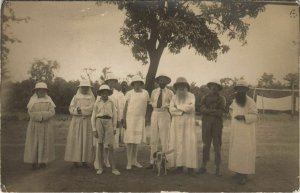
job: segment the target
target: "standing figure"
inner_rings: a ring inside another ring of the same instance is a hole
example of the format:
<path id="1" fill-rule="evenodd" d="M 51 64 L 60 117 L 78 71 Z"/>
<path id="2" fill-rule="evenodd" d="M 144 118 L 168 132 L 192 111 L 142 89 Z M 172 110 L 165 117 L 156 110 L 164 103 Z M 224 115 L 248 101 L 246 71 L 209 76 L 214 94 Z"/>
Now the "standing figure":
<path id="1" fill-rule="evenodd" d="M 55 105 L 52 100 L 47 94 L 48 90 L 47 85 L 42 82 L 38 82 L 33 90 L 34 93 L 32 97 L 31 97 L 27 106 L 30 119 L 27 130 L 26 137 L 24 157 L 24 163 L 31 163 L 33 169 L 45 168 L 47 163 L 51 162 L 55 159 L 54 138 L 54 132 L 51 123 L 51 119 L 55 114 Z"/>
<path id="2" fill-rule="evenodd" d="M 92 154 L 93 140 L 91 121 L 91 116 L 95 99 L 94 95 L 91 89 L 91 85 L 89 81 L 81 81 L 76 94 L 73 98 L 71 102 L 69 107 L 69 111 L 72 116 L 72 120 L 71 121 L 68 133 L 66 146 L 65 153 L 65 161 L 73 162 L 74 167 L 78 167 L 81 163 L 83 167 L 87 167 L 87 163 L 91 163 L 93 158 Z"/>
<path id="3" fill-rule="evenodd" d="M 249 89 L 248 84 L 244 80 L 238 81 L 235 87 L 236 93 L 235 99 L 230 107 L 230 112 L 232 120 L 231 123 L 231 131 L 229 151 L 229 170 L 236 172 L 236 178 L 238 179 L 238 183 L 242 185 L 247 182 L 247 174 L 255 174 L 256 145 L 256 134 L 257 110 L 255 101 L 246 94 Z"/>
<path id="4" fill-rule="evenodd" d="M 224 96 L 220 95 L 222 88 L 221 84 L 217 81 L 212 81 L 206 84 L 209 89 L 210 93 L 204 96 L 201 100 L 200 106 L 200 110 L 202 114 L 202 130 L 203 152 L 203 162 L 201 167 L 199 171 L 201 173 L 206 173 L 206 166 L 209 159 L 211 143 L 213 142 L 214 149 L 215 153 L 215 160 L 216 170 L 215 174 L 219 177 L 221 175 L 220 171 L 221 157 L 222 130 L 223 126 L 223 113 L 225 112 L 226 100 Z"/>
<path id="5" fill-rule="evenodd" d="M 153 108 L 151 119 L 151 127 L 150 144 L 151 148 L 150 159 L 150 164 L 147 168 L 152 170 L 154 161 L 153 159 L 153 155 L 159 148 L 160 144 L 162 152 L 166 152 L 168 146 L 167 142 L 169 138 L 169 134 L 171 122 L 171 117 L 169 112 L 169 108 L 171 100 L 173 96 L 173 91 L 165 87 L 172 81 L 168 76 L 161 74 L 156 78 L 156 82 L 159 84 L 159 88 L 152 91 L 151 98 L 150 102 Z"/>
<path id="6" fill-rule="evenodd" d="M 124 111 L 124 122 L 125 126 L 124 143 L 126 143 L 127 149 L 127 164 L 126 169 L 131 171 L 132 166 L 142 168 L 142 165 L 137 161 L 138 149 L 138 144 L 141 144 L 142 142 L 146 142 L 145 125 L 145 118 L 147 107 L 149 100 L 149 95 L 147 91 L 142 88 L 144 82 L 138 75 L 132 78 L 131 86 L 133 87 L 133 90 L 128 91 L 125 96 L 126 100 Z"/>
<path id="7" fill-rule="evenodd" d="M 112 169 L 112 173 L 116 175 L 122 174 L 116 169 L 114 158 L 114 150 L 113 146 L 114 142 L 114 129 L 117 123 L 117 113 L 115 105 L 109 97 L 114 92 L 110 89 L 108 85 L 102 85 L 99 89 L 97 93 L 101 98 L 95 102 L 91 119 L 94 137 L 96 138 L 98 148 L 96 148 L 97 153 L 98 157 L 97 162 L 98 168 L 96 168 L 99 175 L 103 173 L 103 154 L 106 150 Z"/>
<path id="8" fill-rule="evenodd" d="M 172 152 L 168 154 L 167 153 L 168 167 L 177 167 L 177 172 L 182 172 L 184 167 L 188 168 L 188 172 L 195 175 L 195 170 L 198 166 L 197 144 L 197 140 L 195 122 L 195 95 L 189 92 L 190 87 L 187 81 L 184 77 L 180 77 L 175 81 L 174 87 L 176 94 L 172 98 L 170 105 L 170 112 L 172 116 L 171 129 L 170 128 L 169 152 Z"/>
<path id="9" fill-rule="evenodd" d="M 116 116 L 117 122 L 117 123 L 114 128 L 115 133 L 114 138 L 114 148 L 118 148 L 119 147 L 120 137 L 120 130 L 122 127 L 121 123 L 123 122 L 123 118 L 124 100 L 124 95 L 116 89 L 118 83 L 118 79 L 111 73 L 109 73 L 106 78 L 105 83 L 109 86 L 112 91 L 112 95 L 109 96 L 109 97 L 113 102 L 116 107 L 117 117 Z M 104 163 L 106 167 L 110 167 L 109 161 L 108 158 L 109 156 L 107 150 L 109 149 L 106 149 L 105 153 L 104 151 Z M 98 96 L 97 99 L 100 99 L 100 96 Z"/>

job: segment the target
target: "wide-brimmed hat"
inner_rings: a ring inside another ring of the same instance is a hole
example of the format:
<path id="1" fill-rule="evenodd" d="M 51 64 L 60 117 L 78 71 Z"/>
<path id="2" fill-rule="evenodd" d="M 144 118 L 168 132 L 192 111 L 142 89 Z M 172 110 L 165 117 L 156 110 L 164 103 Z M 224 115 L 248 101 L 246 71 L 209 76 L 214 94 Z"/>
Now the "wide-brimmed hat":
<path id="1" fill-rule="evenodd" d="M 102 95 L 100 94 L 104 91 L 109 91 L 109 95 L 112 95 L 113 91 L 111 90 L 109 86 L 104 84 L 105 85 L 100 86 L 99 90 L 97 92 L 98 95 Z"/>
<path id="2" fill-rule="evenodd" d="M 187 80 L 185 79 L 187 78 L 182 77 L 178 77 L 176 81 L 173 86 L 175 90 L 177 90 L 177 86 L 179 85 L 183 85 L 187 86 L 188 89 L 190 89 L 190 86 Z"/>
<path id="3" fill-rule="evenodd" d="M 50 90 L 47 88 L 47 84 L 43 82 L 39 82 L 37 83 L 36 84 L 34 89 L 32 89 L 32 92 L 35 92 L 36 89 L 44 89 L 48 91 Z"/>
<path id="4" fill-rule="evenodd" d="M 110 80 L 118 81 L 117 77 L 112 73 L 108 73 L 106 78 L 105 81 L 106 83 L 109 79 Z"/>
<path id="5" fill-rule="evenodd" d="M 163 74 L 159 74 L 155 79 L 156 83 L 157 81 L 158 83 L 159 79 L 163 78 L 167 79 L 167 83 L 168 85 L 171 81 L 171 77 L 170 79 L 167 75 Z"/>
<path id="6" fill-rule="evenodd" d="M 90 81 L 86 80 L 82 80 L 79 85 L 78 87 L 92 87 Z"/>
<path id="7" fill-rule="evenodd" d="M 144 86 L 144 80 L 139 76 L 137 75 L 133 77 L 131 81 L 130 85 L 133 86 L 133 83 L 136 82 L 141 82 Z"/>
<path id="8" fill-rule="evenodd" d="M 212 84 L 213 85 L 217 85 L 219 89 L 220 90 L 224 89 L 223 88 L 219 80 L 215 79 L 207 83 L 207 87 L 210 88 Z"/>
<path id="9" fill-rule="evenodd" d="M 240 87 L 247 88 L 247 90 L 251 89 L 249 88 L 249 84 L 244 80 L 238 80 L 235 86 L 234 87 L 235 91 L 236 90 Z"/>

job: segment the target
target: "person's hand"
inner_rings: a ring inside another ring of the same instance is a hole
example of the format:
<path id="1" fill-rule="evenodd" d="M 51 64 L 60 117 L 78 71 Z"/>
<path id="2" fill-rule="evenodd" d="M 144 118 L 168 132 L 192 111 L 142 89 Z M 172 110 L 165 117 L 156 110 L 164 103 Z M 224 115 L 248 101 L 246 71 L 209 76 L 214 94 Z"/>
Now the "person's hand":
<path id="1" fill-rule="evenodd" d="M 98 134 L 97 131 L 93 131 L 93 136 L 96 138 L 98 138 Z"/>
<path id="2" fill-rule="evenodd" d="M 240 121 L 245 120 L 245 116 L 243 115 L 238 115 L 234 117 L 235 119 Z"/>
<path id="3" fill-rule="evenodd" d="M 79 107 L 77 107 L 77 112 L 78 114 L 82 114 L 81 108 Z"/>

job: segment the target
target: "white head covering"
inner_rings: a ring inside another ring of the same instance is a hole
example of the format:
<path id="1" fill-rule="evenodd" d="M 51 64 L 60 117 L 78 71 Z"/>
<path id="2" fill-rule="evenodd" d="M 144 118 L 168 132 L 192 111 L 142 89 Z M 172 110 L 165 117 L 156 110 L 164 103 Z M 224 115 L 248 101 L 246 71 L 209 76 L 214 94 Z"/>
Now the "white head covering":
<path id="1" fill-rule="evenodd" d="M 80 80 L 80 85 L 77 87 L 92 87 L 90 81 L 86 80 L 82 80 L 81 82 Z"/>
<path id="2" fill-rule="evenodd" d="M 134 82 L 142 82 L 140 83 L 144 84 L 144 80 L 138 75 L 135 75 L 132 79 L 130 85 L 132 86 Z"/>
<path id="3" fill-rule="evenodd" d="M 106 78 L 105 82 L 109 80 L 114 80 L 118 81 L 117 77 L 112 73 L 108 73 Z"/>
<path id="4" fill-rule="evenodd" d="M 238 80 L 235 86 L 234 85 L 234 89 L 237 89 L 239 87 L 243 87 L 249 89 L 249 84 L 244 80 Z"/>
<path id="5" fill-rule="evenodd" d="M 213 84 L 218 86 L 219 90 L 222 90 L 223 88 L 219 80 L 218 79 L 215 79 L 211 80 L 211 81 L 207 83 L 207 85 L 208 89 L 212 84 L 213 86 Z"/>
<path id="6" fill-rule="evenodd" d="M 43 82 L 40 82 L 36 83 L 34 90 L 33 88 L 32 91 L 33 92 L 37 89 L 43 89 L 50 90 L 47 88 L 47 84 Z"/>

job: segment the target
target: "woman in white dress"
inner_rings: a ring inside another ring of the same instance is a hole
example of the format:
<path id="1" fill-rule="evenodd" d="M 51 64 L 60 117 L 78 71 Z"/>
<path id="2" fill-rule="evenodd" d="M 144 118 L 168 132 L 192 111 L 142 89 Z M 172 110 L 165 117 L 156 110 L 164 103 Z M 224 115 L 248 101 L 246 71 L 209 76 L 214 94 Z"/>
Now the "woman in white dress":
<path id="1" fill-rule="evenodd" d="M 198 166 L 197 143 L 197 139 L 195 127 L 195 97 L 192 93 L 188 92 L 189 88 L 189 85 L 186 79 L 182 77 L 179 77 L 174 85 L 176 93 L 173 97 L 170 103 L 170 112 L 172 116 L 169 144 L 169 150 L 170 154 L 167 154 L 168 160 L 168 167 L 176 167 L 179 172 L 183 171 L 183 167 L 188 168 L 190 173 L 195 174 L 195 170 Z"/>
<path id="2" fill-rule="evenodd" d="M 26 137 L 24 157 L 24 162 L 32 164 L 33 169 L 45 168 L 47 163 L 51 162 L 55 159 L 54 140 L 54 134 L 53 129 L 51 126 L 51 119 L 55 114 L 55 105 L 52 100 L 47 94 L 48 90 L 47 85 L 42 82 L 38 82 L 33 90 L 34 93 L 29 102 L 27 106 L 30 119 L 27 130 Z"/>
<path id="3" fill-rule="evenodd" d="M 73 98 L 70 104 L 69 111 L 73 116 L 70 125 L 68 133 L 66 146 L 65 153 L 65 161 L 73 162 L 74 167 L 78 167 L 81 163 L 83 167 L 87 167 L 87 163 L 91 163 L 93 158 L 92 154 L 93 140 L 91 121 L 91 116 L 95 99 L 91 89 L 91 85 L 89 81 L 82 81 L 78 87 L 77 93 Z"/>
<path id="4" fill-rule="evenodd" d="M 127 149 L 127 164 L 126 169 L 131 170 L 133 166 L 140 168 L 143 166 L 137 161 L 138 148 L 137 146 L 143 142 L 146 142 L 145 125 L 145 117 L 146 113 L 147 105 L 149 101 L 149 95 L 147 91 L 142 88 L 144 81 L 140 77 L 136 76 L 132 80 L 131 85 L 134 89 L 128 92 L 127 92 L 125 97 L 126 101 L 124 111 L 124 120 L 125 126 L 124 143 L 126 143 Z"/>

